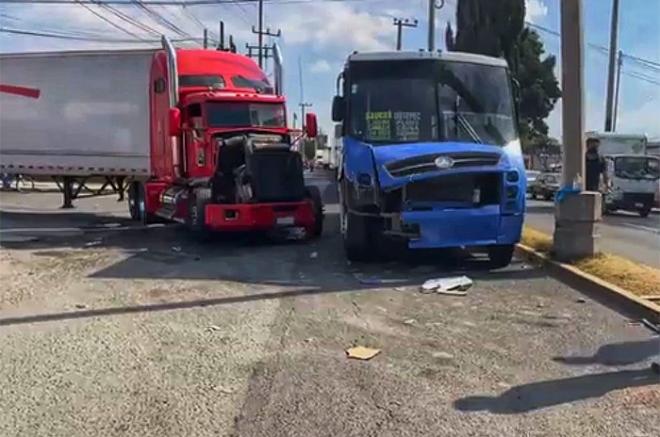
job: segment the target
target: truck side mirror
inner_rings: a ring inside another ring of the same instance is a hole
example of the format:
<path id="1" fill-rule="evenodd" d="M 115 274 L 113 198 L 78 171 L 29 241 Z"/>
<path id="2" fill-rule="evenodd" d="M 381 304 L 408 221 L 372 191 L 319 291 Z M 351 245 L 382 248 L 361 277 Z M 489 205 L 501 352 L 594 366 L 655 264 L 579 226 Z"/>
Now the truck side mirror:
<path id="1" fill-rule="evenodd" d="M 182 130 L 181 121 L 181 113 L 180 109 L 175 107 L 176 108 L 170 108 L 168 113 L 169 135 L 174 137 L 180 135 Z"/>
<path id="2" fill-rule="evenodd" d="M 317 118 L 316 114 L 312 113 L 307 113 L 305 120 L 305 132 L 308 138 L 315 138 L 318 134 L 318 127 Z"/>
<path id="3" fill-rule="evenodd" d="M 332 107 L 332 118 L 334 122 L 343 122 L 345 114 L 345 109 L 344 98 L 340 96 L 335 96 L 333 100 Z"/>

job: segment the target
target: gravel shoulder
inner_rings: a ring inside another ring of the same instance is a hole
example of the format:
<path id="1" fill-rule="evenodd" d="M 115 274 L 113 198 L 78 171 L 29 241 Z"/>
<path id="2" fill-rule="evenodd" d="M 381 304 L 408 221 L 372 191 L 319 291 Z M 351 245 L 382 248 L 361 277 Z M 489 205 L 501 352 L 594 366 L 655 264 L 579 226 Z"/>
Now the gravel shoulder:
<path id="1" fill-rule="evenodd" d="M 346 264 L 336 232 L 336 217 L 330 216 L 326 235 L 312 243 L 256 243 L 247 239 L 226 239 L 209 244 L 194 243 L 175 226 L 142 230 L 75 231 L 41 235 L 37 241 L 4 242 L 0 257 L 0 375 L 0 435 L 5 436 L 419 436 L 651 436 L 660 428 L 660 379 L 648 370 L 651 360 L 660 358 L 660 339 L 548 276 L 543 270 L 518 261 L 504 271 L 488 272 L 477 262 L 466 262 L 460 269 L 476 282 L 465 297 L 419 294 L 418 287 L 425 279 L 447 275 L 456 269 L 441 258 L 363 265 Z M 75 222 L 93 226 L 110 222 L 127 223 L 114 199 L 92 199 L 101 206 L 90 213 L 82 203 Z M 382 349 L 371 361 L 347 360 L 344 350 L 354 344 Z M 37 208 L 41 194 L 23 198 Z"/>

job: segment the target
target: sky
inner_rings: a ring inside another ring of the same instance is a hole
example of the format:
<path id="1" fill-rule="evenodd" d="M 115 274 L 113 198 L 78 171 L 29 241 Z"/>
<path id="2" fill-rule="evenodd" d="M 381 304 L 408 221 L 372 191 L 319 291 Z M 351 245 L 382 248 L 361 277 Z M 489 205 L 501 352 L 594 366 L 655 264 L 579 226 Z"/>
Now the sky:
<path id="1" fill-rule="evenodd" d="M 426 47 L 428 23 L 428 0 L 265 0 L 265 24 L 273 31 L 281 28 L 282 36 L 277 39 L 283 50 L 285 61 L 285 89 L 291 114 L 302 100 L 312 104 L 311 110 L 318 115 L 321 127 L 331 133 L 330 107 L 337 77 L 347 56 L 354 51 L 390 50 L 395 48 L 396 29 L 392 22 L 394 17 L 418 19 L 418 28 L 404 29 L 404 49 L 417 50 Z M 146 47 L 151 43 L 134 43 L 136 36 L 148 40 L 156 38 L 146 32 L 165 33 L 174 38 L 179 37 L 176 32 L 201 37 L 203 27 L 208 27 L 213 38 L 217 36 L 218 22 L 224 20 L 227 34 L 232 34 L 243 51 L 246 43 L 257 44 L 250 27 L 258 22 L 256 2 L 224 0 L 224 4 L 199 6 L 150 6 L 147 12 L 134 4 L 114 6 L 114 11 L 95 6 L 0 3 L 0 28 L 55 33 L 63 35 L 101 39 L 117 38 L 124 42 L 83 41 L 0 33 L 0 52 L 75 50 Z M 656 66 L 625 58 L 621 83 L 618 132 L 646 133 L 653 138 L 660 137 L 660 28 L 660 0 L 621 0 L 619 47 L 625 54 L 653 62 Z M 608 0 L 583 0 L 585 9 L 585 40 L 589 45 L 585 57 L 586 107 L 586 130 L 603 130 L 608 62 L 607 50 L 598 47 L 608 47 L 612 2 Z M 560 30 L 560 0 L 527 0 L 527 22 L 556 32 Z M 448 22 L 455 23 L 456 0 L 445 0 L 444 5 L 437 13 L 437 47 L 444 50 L 444 30 Z M 561 82 L 560 38 L 552 33 L 540 31 L 547 53 L 558 57 L 556 73 Z M 561 140 L 561 101 L 548 118 L 551 134 Z M 303 95 L 301 97 L 300 68 L 302 72 Z M 190 46 L 198 42 L 181 43 Z"/>

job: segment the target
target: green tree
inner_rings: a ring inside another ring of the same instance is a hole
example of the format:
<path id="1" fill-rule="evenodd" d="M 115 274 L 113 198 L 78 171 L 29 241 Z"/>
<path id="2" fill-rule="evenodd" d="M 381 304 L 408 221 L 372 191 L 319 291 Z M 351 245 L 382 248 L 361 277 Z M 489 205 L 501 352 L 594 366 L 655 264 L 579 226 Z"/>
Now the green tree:
<path id="1" fill-rule="evenodd" d="M 549 144 L 548 127 L 545 120 L 561 95 L 558 82 L 554 74 L 556 59 L 551 55 L 545 56 L 544 47 L 537 32 L 525 26 L 524 22 L 525 10 L 525 0 L 459 0 L 456 15 L 457 30 L 455 34 L 448 23 L 445 36 L 448 50 L 469 52 L 505 58 L 509 64 L 512 74 L 520 84 L 520 130 L 523 146 L 528 152 L 532 152 L 541 144 Z"/>

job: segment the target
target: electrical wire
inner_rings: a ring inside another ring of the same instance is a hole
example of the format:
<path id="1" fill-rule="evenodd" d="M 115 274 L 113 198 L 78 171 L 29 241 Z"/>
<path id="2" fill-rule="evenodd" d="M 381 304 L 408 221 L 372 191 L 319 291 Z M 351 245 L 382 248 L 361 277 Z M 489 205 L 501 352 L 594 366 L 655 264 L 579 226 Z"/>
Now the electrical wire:
<path id="1" fill-rule="evenodd" d="M 138 39 L 144 39 L 136 34 L 130 31 L 115 23 L 111 20 L 102 15 L 86 4 L 79 1 L 74 2 L 84 8 L 103 21 L 123 32 Z"/>
<path id="2" fill-rule="evenodd" d="M 63 34 L 55 32 L 42 32 L 22 29 L 6 28 L 0 28 L 0 33 L 4 33 L 22 35 L 60 39 L 94 42 L 123 43 L 134 43 L 161 44 L 161 39 L 140 39 L 142 40 L 132 39 L 110 38 L 105 37 L 79 36 Z M 172 39 L 171 42 L 198 42 L 202 40 L 201 38 L 180 38 L 176 39 Z"/>

